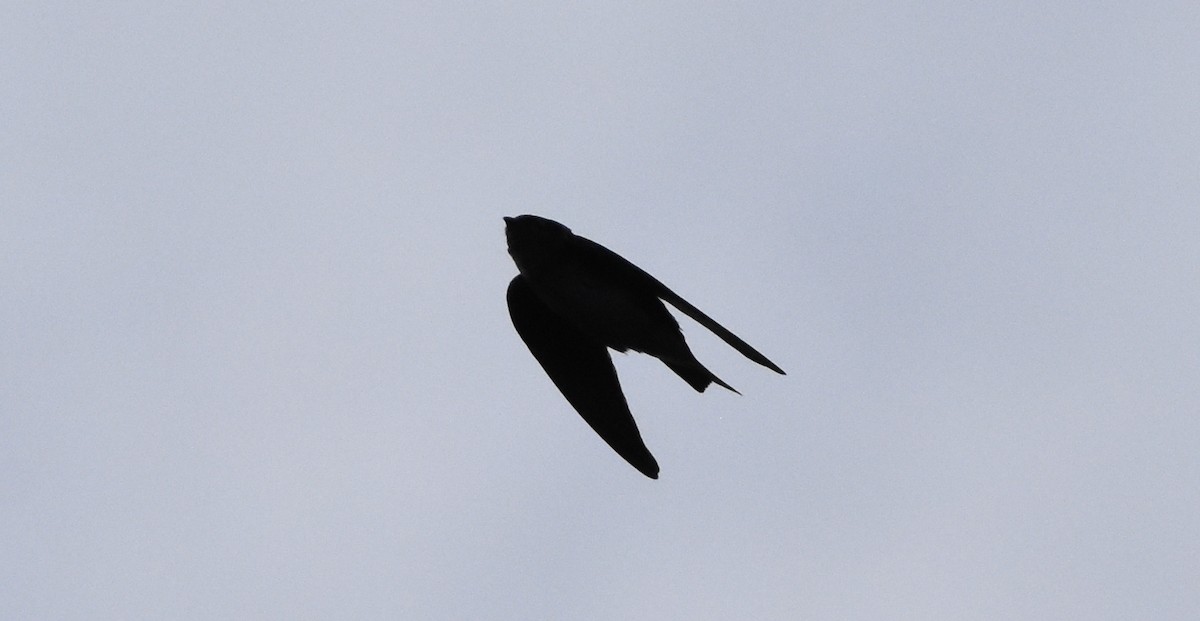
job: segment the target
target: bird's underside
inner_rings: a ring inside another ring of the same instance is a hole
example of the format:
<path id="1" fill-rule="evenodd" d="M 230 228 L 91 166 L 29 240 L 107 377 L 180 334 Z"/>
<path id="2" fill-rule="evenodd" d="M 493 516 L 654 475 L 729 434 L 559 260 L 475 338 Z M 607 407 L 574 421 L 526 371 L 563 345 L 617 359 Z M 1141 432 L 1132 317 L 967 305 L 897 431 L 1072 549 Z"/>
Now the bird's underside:
<path id="1" fill-rule="evenodd" d="M 608 349 L 640 351 L 658 358 L 696 390 L 702 392 L 712 383 L 736 391 L 696 360 L 664 301 L 701 324 L 752 361 L 783 374 L 777 365 L 637 266 L 599 244 L 575 235 L 557 222 L 534 216 L 505 218 L 509 250 L 521 273 L 509 283 L 507 300 L 514 327 L 544 370 L 577 412 L 619 455 L 648 477 L 657 478 L 659 466 L 645 446 L 622 391 Z"/>

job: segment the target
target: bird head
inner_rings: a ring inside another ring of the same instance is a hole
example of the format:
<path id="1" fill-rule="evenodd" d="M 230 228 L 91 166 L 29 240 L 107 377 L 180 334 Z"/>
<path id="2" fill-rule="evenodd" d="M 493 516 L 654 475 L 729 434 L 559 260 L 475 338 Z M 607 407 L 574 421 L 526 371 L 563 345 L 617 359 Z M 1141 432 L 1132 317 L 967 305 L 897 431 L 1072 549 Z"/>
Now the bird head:
<path id="1" fill-rule="evenodd" d="M 541 266 L 551 264 L 561 258 L 573 235 L 569 228 L 555 221 L 533 215 L 523 215 L 514 217 L 505 217 L 508 251 L 520 271 L 525 272 L 529 269 L 537 270 Z"/>

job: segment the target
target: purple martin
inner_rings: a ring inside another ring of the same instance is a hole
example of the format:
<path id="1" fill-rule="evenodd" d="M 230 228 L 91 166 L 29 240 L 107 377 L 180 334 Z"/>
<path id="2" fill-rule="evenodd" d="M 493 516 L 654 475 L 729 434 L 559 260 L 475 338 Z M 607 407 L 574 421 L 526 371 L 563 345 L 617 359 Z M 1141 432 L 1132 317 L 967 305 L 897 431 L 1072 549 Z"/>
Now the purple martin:
<path id="1" fill-rule="evenodd" d="M 658 477 L 659 465 L 644 444 L 620 386 L 608 349 L 624 352 L 632 350 L 654 356 L 700 393 L 713 383 L 737 392 L 696 360 L 664 300 L 705 327 L 749 359 L 783 375 L 784 370 L 640 268 L 605 247 L 577 235 L 559 222 L 532 215 L 505 217 L 508 251 L 520 272 L 508 285 L 507 301 L 514 328 L 561 393 L 601 438 L 630 464 L 651 479 Z"/>

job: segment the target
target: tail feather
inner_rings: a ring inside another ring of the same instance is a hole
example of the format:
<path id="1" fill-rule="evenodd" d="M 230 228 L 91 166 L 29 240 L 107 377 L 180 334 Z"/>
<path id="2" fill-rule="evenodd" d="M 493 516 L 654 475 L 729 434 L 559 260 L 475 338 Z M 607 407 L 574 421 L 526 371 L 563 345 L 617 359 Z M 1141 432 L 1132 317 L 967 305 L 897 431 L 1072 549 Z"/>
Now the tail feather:
<path id="1" fill-rule="evenodd" d="M 663 363 L 697 391 L 702 393 L 712 382 L 740 395 L 738 391 L 711 372 L 698 361 L 694 359 L 687 361 L 662 359 Z"/>

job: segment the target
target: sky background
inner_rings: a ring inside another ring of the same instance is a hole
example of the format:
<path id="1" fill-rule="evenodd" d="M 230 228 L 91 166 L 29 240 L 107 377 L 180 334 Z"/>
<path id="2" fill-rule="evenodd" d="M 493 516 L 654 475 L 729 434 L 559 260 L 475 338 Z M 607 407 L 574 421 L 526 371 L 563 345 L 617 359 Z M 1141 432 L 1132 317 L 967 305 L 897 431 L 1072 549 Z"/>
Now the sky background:
<path id="1" fill-rule="evenodd" d="M 1194 2 L 385 3 L 4 3 L 0 17 L 0 618 L 20 619 L 1196 619 L 1200 611 L 1200 13 Z M 680 321 L 699 359 L 743 393 L 696 393 L 651 357 L 615 356 L 629 402 L 663 474 L 653 482 L 623 463 L 569 408 L 511 328 L 503 293 L 513 274 L 500 217 L 524 212 L 554 218 L 641 265 L 787 370 L 782 377 L 751 363 L 688 319 Z"/>

